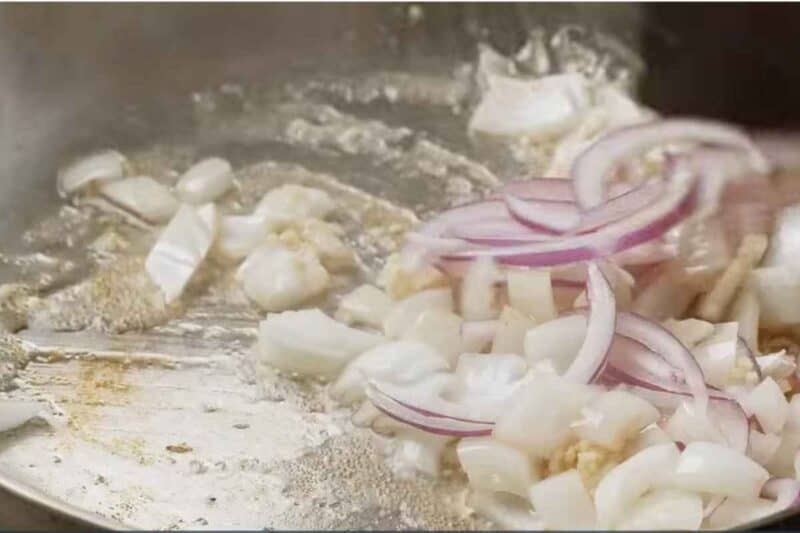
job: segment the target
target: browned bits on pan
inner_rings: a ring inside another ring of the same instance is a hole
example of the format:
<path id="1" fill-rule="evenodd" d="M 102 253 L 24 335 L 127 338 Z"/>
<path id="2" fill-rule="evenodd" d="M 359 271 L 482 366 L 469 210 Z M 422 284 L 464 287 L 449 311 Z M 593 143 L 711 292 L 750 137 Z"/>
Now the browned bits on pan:
<path id="1" fill-rule="evenodd" d="M 193 448 L 184 442 L 184 443 L 168 445 L 166 446 L 166 450 L 173 453 L 187 453 L 193 451 Z"/>

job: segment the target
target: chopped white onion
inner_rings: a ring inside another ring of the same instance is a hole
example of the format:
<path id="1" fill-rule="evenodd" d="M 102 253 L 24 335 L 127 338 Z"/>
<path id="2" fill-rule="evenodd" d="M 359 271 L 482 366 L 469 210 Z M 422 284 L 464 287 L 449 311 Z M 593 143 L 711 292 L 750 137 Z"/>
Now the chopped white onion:
<path id="1" fill-rule="evenodd" d="M 564 445 L 575 434 L 570 426 L 579 416 L 580 410 L 596 397 L 597 391 L 594 387 L 569 382 L 557 376 L 540 373 L 534 375 L 531 380 L 515 391 L 505 410 L 497 420 L 494 430 L 494 438 L 526 451 L 536 457 L 548 458 L 559 446 Z"/>
<path id="2" fill-rule="evenodd" d="M 433 309 L 448 311 L 453 311 L 453 302 L 452 291 L 448 288 L 426 290 L 412 295 L 396 303 L 389 312 L 383 322 L 384 333 L 391 338 L 400 338 L 408 328 L 412 326 L 417 318 L 425 311 Z"/>
<path id="3" fill-rule="evenodd" d="M 331 397 L 341 404 L 350 404 L 366 397 L 366 387 L 369 380 L 374 379 L 396 384 L 405 384 L 412 383 L 431 373 L 448 370 L 448 360 L 428 346 L 419 342 L 399 341 L 379 345 L 359 355 L 349 363 L 329 390 Z"/>
<path id="4" fill-rule="evenodd" d="M 535 326 L 535 322 L 524 314 L 509 306 L 505 306 L 501 312 L 498 322 L 498 326 L 492 344 L 491 353 L 524 354 L 524 344 L 525 336 L 528 330 Z"/>
<path id="5" fill-rule="evenodd" d="M 499 313 L 498 296 L 495 284 L 500 276 L 499 270 L 491 258 L 486 257 L 473 261 L 467 268 L 462 281 L 460 296 L 460 314 L 466 320 L 474 321 L 496 319 Z"/>
<path id="6" fill-rule="evenodd" d="M 666 488 L 653 490 L 636 501 L 623 519 L 618 523 L 618 530 L 643 530 L 647 531 L 664 530 L 698 530 L 703 520 L 703 502 L 700 495 L 689 492 Z"/>
<path id="7" fill-rule="evenodd" d="M 320 263 L 315 253 L 307 248 L 292 250 L 275 244 L 265 244 L 250 253 L 237 272 L 237 278 L 241 282 L 244 293 L 263 310 L 274 312 L 288 310 L 324 292 L 328 287 L 330 280 L 328 273 Z"/>
<path id="8" fill-rule="evenodd" d="M 758 334 L 760 314 L 760 307 L 757 295 L 751 287 L 745 286 L 740 289 L 738 294 L 731 307 L 729 316 L 731 320 L 736 321 L 739 325 L 739 335 L 744 341 L 748 348 L 754 353 L 758 354 Z"/>
<path id="9" fill-rule="evenodd" d="M 544 524 L 541 519 L 531 508 L 528 499 L 523 499 L 511 494 L 501 493 L 480 490 L 476 490 L 468 494 L 466 504 L 504 530 L 539 531 L 544 529 Z"/>
<path id="10" fill-rule="evenodd" d="M 774 230 L 770 236 L 770 244 L 762 264 L 767 267 L 784 266 L 796 268 L 800 267 L 800 233 L 798 225 L 800 221 L 800 203 L 784 208 L 777 218 Z"/>
<path id="11" fill-rule="evenodd" d="M 663 427 L 672 440 L 677 442 L 688 443 L 698 441 L 704 441 L 720 443 L 726 443 L 725 437 L 717 426 L 711 423 L 706 413 L 698 412 L 694 405 L 684 401 L 674 412 L 666 422 Z"/>
<path id="12" fill-rule="evenodd" d="M 776 380 L 787 378 L 796 372 L 797 368 L 797 364 L 795 358 L 786 354 L 785 350 L 781 350 L 780 352 L 759 356 L 757 360 L 763 376 L 768 376 Z"/>
<path id="13" fill-rule="evenodd" d="M 789 415 L 789 405 L 780 387 L 771 377 L 767 377 L 752 390 L 739 399 L 739 403 L 749 416 L 755 416 L 764 431 L 775 434 L 780 433 Z"/>
<path id="14" fill-rule="evenodd" d="M 127 162 L 124 156 L 115 150 L 104 150 L 90 155 L 75 161 L 59 171 L 57 178 L 57 191 L 62 198 L 73 194 L 87 187 L 94 182 L 104 181 L 108 182 L 120 179 L 125 175 L 125 169 Z"/>
<path id="15" fill-rule="evenodd" d="M 217 212 L 213 204 L 208 204 L 202 207 L 182 205 L 163 231 L 148 255 L 145 264 L 146 271 L 155 284 L 161 289 L 168 304 L 175 301 L 181 294 L 194 273 L 199 267 L 205 258 L 215 237 L 217 226 Z"/>
<path id="16" fill-rule="evenodd" d="M 767 466 L 768 470 L 774 475 L 785 477 L 790 477 L 794 475 L 794 461 L 795 455 L 800 449 L 800 395 L 795 395 L 789 403 L 789 414 L 781 436 L 781 441 L 780 445 Z"/>
<path id="17" fill-rule="evenodd" d="M 349 324 L 359 323 L 381 328 L 384 320 L 392 305 L 392 301 L 383 291 L 372 285 L 364 284 L 341 298 L 335 318 Z"/>
<path id="18" fill-rule="evenodd" d="M 233 177 L 232 168 L 229 162 L 221 158 L 211 157 L 196 163 L 181 176 L 176 186 L 176 192 L 182 201 L 193 204 L 201 204 L 213 201 L 226 192 L 233 183 Z"/>
<path id="19" fill-rule="evenodd" d="M 280 369 L 307 375 L 330 377 L 334 376 L 354 357 L 384 342 L 383 337 L 348 327 L 329 317 L 317 309 L 304 310 L 270 314 L 259 325 L 259 339 L 256 349 L 257 353 L 263 361 Z"/>
<path id="20" fill-rule="evenodd" d="M 508 403 L 510 397 L 519 385 L 528 368 L 523 358 L 512 354 L 475 354 L 465 353 L 460 356 L 455 371 L 455 379 L 449 391 L 449 397 L 464 405 L 480 407 L 495 405 L 499 406 Z"/>
<path id="21" fill-rule="evenodd" d="M 533 482 L 539 479 L 539 474 L 525 454 L 518 450 L 489 437 L 464 438 L 457 445 L 457 454 L 462 468 L 467 475 L 471 486 L 476 489 L 512 493 L 524 497 L 528 496 L 528 489 Z"/>
<path id="22" fill-rule="evenodd" d="M 621 390 L 613 390 L 604 393 L 581 410 L 582 419 L 573 422 L 572 427 L 579 438 L 612 450 L 622 450 L 629 438 L 637 434 L 645 427 L 659 420 L 660 414 L 658 410 L 645 400 L 631 393 Z"/>
<path id="23" fill-rule="evenodd" d="M 598 525 L 602 528 L 610 528 L 619 524 L 624 518 L 637 500 L 652 488 L 662 486 L 669 482 L 680 456 L 680 452 L 674 443 L 667 443 L 646 448 L 617 465 L 605 475 L 596 488 L 594 498 L 597 514 Z"/>
<path id="24" fill-rule="evenodd" d="M 586 80 L 578 74 L 565 74 L 532 81 L 497 75 L 487 75 L 489 88 L 471 117 L 469 125 L 470 131 L 502 136 L 518 136 L 523 135 L 538 139 L 555 137 L 569 130 L 578 123 L 584 110 L 588 107 L 589 96 Z"/>
<path id="25" fill-rule="evenodd" d="M 179 207 L 179 203 L 167 187 L 147 176 L 138 176 L 105 183 L 100 187 L 100 193 L 114 204 L 138 216 L 146 221 L 154 223 L 160 223 L 170 219 L 175 214 Z"/>
<path id="26" fill-rule="evenodd" d="M 775 434 L 767 433 L 763 433 L 751 427 L 749 438 L 749 443 L 748 456 L 758 463 L 764 466 L 768 465 L 774 456 L 781 444 L 781 438 Z"/>
<path id="27" fill-rule="evenodd" d="M 403 334 L 403 339 L 418 341 L 430 346 L 445 357 L 453 365 L 461 353 L 465 351 L 462 336 L 462 330 L 463 320 L 457 314 L 441 309 L 429 309 L 419 314 L 413 324 Z"/>
<path id="28" fill-rule="evenodd" d="M 651 424 L 643 429 L 630 443 L 626 450 L 630 455 L 634 455 L 640 451 L 649 447 L 673 442 L 673 438 L 657 424 Z"/>
<path id="29" fill-rule="evenodd" d="M 386 456 L 386 463 L 396 476 L 403 478 L 410 478 L 418 472 L 434 478 L 438 476 L 443 452 L 450 438 L 423 432 L 415 428 L 404 426 L 395 433 L 395 438 L 388 442 L 383 452 Z"/>
<path id="30" fill-rule="evenodd" d="M 692 318 L 681 320 L 677 320 L 670 318 L 665 321 L 662 325 L 684 344 L 688 348 L 692 348 L 702 341 L 710 337 L 715 332 L 715 327 L 712 323 Z"/>
<path id="31" fill-rule="evenodd" d="M 587 317 L 583 315 L 567 315 L 535 326 L 526 333 L 524 341 L 524 351 L 529 364 L 542 360 L 551 360 L 559 374 L 565 372 L 579 351 L 586 336 L 587 326 Z"/>
<path id="32" fill-rule="evenodd" d="M 319 257 L 323 265 L 329 270 L 333 272 L 350 269 L 355 265 L 355 255 L 353 249 L 343 242 L 337 233 L 336 226 L 317 219 L 306 219 L 300 227 L 300 234 L 305 243 L 312 247 Z"/>
<path id="33" fill-rule="evenodd" d="M 677 462 L 671 482 L 675 487 L 687 490 L 721 495 L 740 500 L 748 500 L 757 498 L 763 485 L 769 478 L 769 471 L 748 457 L 727 446 L 709 442 L 692 442 L 687 445 Z"/>
<path id="34" fill-rule="evenodd" d="M 219 234 L 214 246 L 214 254 L 233 261 L 244 258 L 256 248 L 265 242 L 273 226 L 267 217 L 256 215 L 230 215 L 220 217 Z"/>
<path id="35" fill-rule="evenodd" d="M 534 508 L 541 517 L 548 529 L 565 530 L 583 530 L 596 528 L 596 515 L 593 502 L 585 487 L 577 470 L 573 469 L 547 478 L 533 485 L 530 489 L 530 498 Z"/>
<path id="36" fill-rule="evenodd" d="M 470 353 L 480 353 L 486 351 L 493 341 L 494 337 L 499 325 L 498 320 L 488 320 L 484 321 L 473 321 L 463 322 L 461 327 L 462 351 Z"/>
<path id="37" fill-rule="evenodd" d="M 773 267 L 764 267 L 753 270 L 750 276 L 750 282 L 758 297 L 761 311 L 760 316 L 760 326 L 770 328 L 800 324 L 800 272 L 797 268 L 785 266 L 775 266 Z"/>
<path id="38" fill-rule="evenodd" d="M 738 323 L 734 322 L 715 324 L 713 333 L 694 348 L 692 353 L 702 369 L 705 379 L 708 384 L 718 388 L 723 388 L 728 385 L 729 377 L 736 364 L 738 336 Z"/>
<path id="39" fill-rule="evenodd" d="M 292 184 L 286 184 L 270 191 L 262 198 L 255 210 L 255 214 L 262 214 L 279 223 L 286 224 L 309 218 L 317 218 L 322 219 L 335 209 L 335 204 L 332 198 L 323 190 Z"/>
<path id="40" fill-rule="evenodd" d="M 515 309 L 531 317 L 538 323 L 546 322 L 557 317 L 558 313 L 555 304 L 550 272 L 545 270 L 509 268 L 507 272 L 507 285 L 509 304 Z"/>

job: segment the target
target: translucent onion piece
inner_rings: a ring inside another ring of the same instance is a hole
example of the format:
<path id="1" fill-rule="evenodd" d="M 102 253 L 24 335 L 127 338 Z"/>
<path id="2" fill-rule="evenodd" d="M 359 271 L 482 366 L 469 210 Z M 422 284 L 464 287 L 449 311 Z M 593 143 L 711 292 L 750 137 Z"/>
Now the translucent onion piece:
<path id="1" fill-rule="evenodd" d="M 125 174 L 125 169 L 127 162 L 124 156 L 115 150 L 105 150 L 85 157 L 75 161 L 58 172 L 57 181 L 57 191 L 62 198 L 69 196 L 87 187 L 92 183 L 98 181 L 111 181 L 121 179 Z"/>
<path id="2" fill-rule="evenodd" d="M 739 402 L 749 416 L 755 416 L 764 431 L 777 434 L 781 432 L 789 416 L 789 405 L 780 387 L 771 377 L 767 377 L 747 394 L 740 398 Z"/>
<path id="3" fill-rule="evenodd" d="M 330 277 L 314 252 L 306 248 L 292 250 L 275 244 L 265 244 L 250 253 L 237 272 L 237 278 L 241 283 L 244 293 L 263 310 L 275 312 L 291 309 L 316 296 L 321 294 L 328 288 Z"/>
<path id="4" fill-rule="evenodd" d="M 549 477 L 533 485 L 530 489 L 530 498 L 535 510 L 542 518 L 548 529 L 567 530 L 577 530 L 594 529 L 596 525 L 596 516 L 593 502 L 576 469 L 568 471 Z"/>
<path id="5" fill-rule="evenodd" d="M 709 385 L 719 388 L 724 388 L 728 385 L 729 377 L 736 364 L 738 339 L 738 322 L 729 322 L 715 325 L 713 334 L 702 341 L 693 349 L 692 353 L 702 369 L 706 381 Z"/>
<path id="6" fill-rule="evenodd" d="M 463 321 L 461 317 L 449 311 L 441 309 L 429 309 L 419 314 L 413 324 L 403 334 L 403 339 L 421 342 L 431 347 L 446 358 L 453 365 L 459 355 L 465 351 L 470 351 L 462 338 Z"/>
<path id="7" fill-rule="evenodd" d="M 332 319 L 317 309 L 267 314 L 266 319 L 261 322 L 259 328 L 259 340 L 255 350 L 263 361 L 282 370 L 313 376 L 333 377 L 354 357 L 384 342 L 383 337 L 348 327 Z"/>
<path id="8" fill-rule="evenodd" d="M 105 183 L 100 187 L 100 193 L 113 203 L 151 223 L 159 223 L 170 219 L 178 211 L 179 204 L 168 188 L 149 177 L 139 176 Z"/>
<path id="9" fill-rule="evenodd" d="M 464 352 L 476 353 L 485 351 L 492 343 L 500 323 L 496 320 L 486 320 L 484 321 L 467 321 L 462 323 L 461 328 L 462 348 Z"/>
<path id="10" fill-rule="evenodd" d="M 498 304 L 498 292 L 494 284 L 500 275 L 498 268 L 490 258 L 483 258 L 470 264 L 466 271 L 461 285 L 460 300 L 460 314 L 467 321 L 489 320 L 497 318 L 500 310 Z"/>
<path id="11" fill-rule="evenodd" d="M 656 489 L 637 500 L 626 514 L 625 518 L 618 523 L 619 530 L 643 530 L 647 531 L 662 530 L 698 530 L 703 520 L 703 502 L 700 495 L 689 492 L 672 489 Z"/>
<path id="12" fill-rule="evenodd" d="M 220 217 L 219 234 L 214 246 L 214 253 L 230 260 L 238 260 L 244 258 L 256 248 L 265 242 L 272 227 L 271 223 L 267 217 L 255 215 L 229 215 Z"/>
<path id="13" fill-rule="evenodd" d="M 403 299 L 394 305 L 386 316 L 383 322 L 383 328 L 386 335 L 391 338 L 401 338 L 405 331 L 413 325 L 418 317 L 425 311 L 433 309 L 448 311 L 453 311 L 453 298 L 450 288 L 428 289 Z"/>
<path id="14" fill-rule="evenodd" d="M 537 323 L 543 323 L 556 318 L 558 313 L 555 305 L 550 271 L 542 270 L 516 269 L 507 269 L 507 287 L 509 303 L 513 308 L 532 317 Z"/>
<path id="15" fill-rule="evenodd" d="M 785 477 L 791 477 L 795 475 L 794 463 L 796 454 L 800 448 L 800 395 L 795 395 L 789 403 L 789 415 L 781 435 L 781 443 L 767 466 L 768 470 L 774 475 Z"/>
<path id="16" fill-rule="evenodd" d="M 146 271 L 155 284 L 161 289 L 168 304 L 175 301 L 181 294 L 194 273 L 204 260 L 214 240 L 217 227 L 217 220 L 216 208 L 211 204 L 198 208 L 186 205 L 181 206 L 178 211 L 163 231 L 148 255 L 145 264 Z"/>
<path id="17" fill-rule="evenodd" d="M 466 501 L 467 505 L 490 520 L 502 529 L 526 531 L 539 531 L 544 529 L 544 524 L 539 516 L 532 510 L 527 498 L 523 499 L 511 494 L 478 490 L 470 492 Z"/>
<path id="18" fill-rule="evenodd" d="M 233 183 L 233 176 L 231 164 L 222 158 L 211 157 L 196 163 L 181 176 L 176 186 L 176 192 L 182 201 L 193 204 L 201 204 L 213 201 L 226 192 Z"/>
<path id="19" fill-rule="evenodd" d="M 524 341 L 527 331 L 534 327 L 536 323 L 526 315 L 509 306 L 505 306 L 501 312 L 498 322 L 498 326 L 492 344 L 491 353 L 524 354 Z"/>
<path id="20" fill-rule="evenodd" d="M 527 452 L 535 457 L 547 458 L 558 448 L 570 440 L 575 434 L 570 426 L 580 415 L 580 411 L 599 393 L 596 388 L 582 384 L 572 383 L 557 376 L 537 373 L 513 394 L 505 410 L 497 420 L 493 437 L 497 439 Z M 536 428 L 536 432 L 529 429 Z"/>
<path id="21" fill-rule="evenodd" d="M 763 433 L 757 430 L 751 428 L 749 439 L 749 445 L 748 456 L 758 463 L 764 466 L 768 465 L 780 446 L 781 438 L 775 434 Z"/>
<path id="22" fill-rule="evenodd" d="M 292 184 L 286 184 L 270 191 L 264 196 L 255 209 L 255 213 L 265 215 L 278 223 L 289 223 L 308 218 L 324 218 L 334 210 L 336 206 L 332 198 L 324 191 L 308 187 Z"/>
<path id="23" fill-rule="evenodd" d="M 470 486 L 475 489 L 504 492 L 516 494 L 522 497 L 527 497 L 530 485 L 539 478 L 539 474 L 532 465 L 528 457 L 519 450 L 501 443 L 490 437 L 461 439 L 456 450 L 461 467 L 468 476 Z"/>
<path id="24" fill-rule="evenodd" d="M 528 368 L 524 360 L 519 356 L 512 354 L 472 354 L 466 353 L 459 356 L 455 374 L 455 379 L 448 393 L 448 397 L 466 406 L 483 409 L 493 408 L 495 413 L 500 413 L 503 407 L 519 385 Z"/>
<path id="25" fill-rule="evenodd" d="M 582 419 L 573 423 L 572 428 L 580 439 L 600 445 L 606 449 L 621 450 L 629 439 L 647 426 L 654 423 L 660 419 L 660 414 L 658 410 L 645 400 L 633 394 L 620 390 L 612 390 L 602 394 L 588 406 L 582 410 Z"/>
<path id="26" fill-rule="evenodd" d="M 776 266 L 774 267 L 764 267 L 753 270 L 750 276 L 750 283 L 758 297 L 760 308 L 760 327 L 775 328 L 800 324 L 800 272 L 796 268 L 784 266 Z"/>
<path id="27" fill-rule="evenodd" d="M 763 262 L 764 266 L 770 267 L 777 266 L 790 266 L 795 267 L 800 266 L 800 205 L 793 205 L 785 208 L 779 214 L 775 229 L 771 235 L 769 248 Z"/>
<path id="28" fill-rule="evenodd" d="M 563 374 L 575 358 L 586 337 L 587 325 L 587 317 L 580 315 L 566 315 L 534 327 L 526 333 L 524 341 L 524 349 L 527 360 L 532 365 L 539 361 L 550 360 L 559 374 Z"/>
<path id="29" fill-rule="evenodd" d="M 674 486 L 687 490 L 721 495 L 740 500 L 749 500 L 757 498 L 764 484 L 769 477 L 769 473 L 762 466 L 743 454 L 726 446 L 709 442 L 692 442 L 687 445 L 676 465 L 672 478 Z"/>
<path id="30" fill-rule="evenodd" d="M 627 515 L 636 501 L 649 490 L 669 482 L 680 457 L 679 449 L 673 442 L 646 448 L 616 466 L 605 475 L 596 488 L 595 493 L 595 502 L 598 524 L 602 528 L 610 528 L 619 524 Z"/>
<path id="31" fill-rule="evenodd" d="M 765 172 L 769 170 L 769 163 L 748 137 L 741 131 L 731 126 L 713 121 L 675 118 L 657 121 L 618 130 L 598 140 L 576 160 L 571 171 L 577 202 L 584 210 L 601 204 L 605 201 L 605 180 L 620 163 L 649 149 L 675 142 L 695 142 L 718 146 L 727 146 L 747 152 L 750 164 L 757 172 Z"/>
<path id="32" fill-rule="evenodd" d="M 336 315 L 336 319 L 350 324 L 355 323 L 365 324 L 378 328 L 382 327 L 382 323 L 392 306 L 392 300 L 380 289 L 372 285 L 364 284 L 342 297 Z"/>
<path id="33" fill-rule="evenodd" d="M 431 373 L 448 370 L 449 365 L 446 359 L 428 346 L 419 342 L 399 341 L 379 345 L 358 356 L 348 364 L 329 390 L 330 396 L 338 402 L 344 404 L 349 404 L 365 398 L 367 383 L 371 378 L 396 384 L 412 383 Z"/>

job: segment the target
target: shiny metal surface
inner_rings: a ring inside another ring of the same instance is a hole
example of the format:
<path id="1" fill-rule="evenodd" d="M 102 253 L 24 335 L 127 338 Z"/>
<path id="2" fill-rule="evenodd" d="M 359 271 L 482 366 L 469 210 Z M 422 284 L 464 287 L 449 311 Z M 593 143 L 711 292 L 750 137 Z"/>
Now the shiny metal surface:
<path id="1" fill-rule="evenodd" d="M 376 5 L 237 5 L 164 4 L 152 5 L 8 5 L 0 5 L 0 240 L 5 250 L 13 249 L 18 235 L 44 212 L 58 204 L 53 185 L 56 167 L 73 154 L 102 145 L 126 148 L 193 133 L 188 94 L 228 81 L 269 84 L 319 70 L 345 72 L 351 69 L 378 67 L 412 70 L 436 56 L 472 58 L 475 43 L 487 38 L 502 49 L 510 50 L 523 41 L 528 27 L 573 22 L 589 24 L 619 35 L 635 49 L 656 40 L 669 53 L 676 34 L 658 28 L 642 6 L 634 4 L 428 5 L 421 23 L 409 24 L 406 4 Z M 78 523 L 117 529 L 120 525 L 54 499 L 1 473 L 0 485 L 9 492 Z M 43 513 L 41 523 L 33 519 L 22 527 L 65 527 L 65 523 L 49 521 Z M 656 98 L 669 98 L 651 89 Z"/>

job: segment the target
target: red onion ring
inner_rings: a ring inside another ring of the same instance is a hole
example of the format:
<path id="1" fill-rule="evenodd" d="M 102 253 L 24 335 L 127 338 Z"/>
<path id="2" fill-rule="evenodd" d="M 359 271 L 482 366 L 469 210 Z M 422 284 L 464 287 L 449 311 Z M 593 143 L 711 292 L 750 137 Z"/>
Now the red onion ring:
<path id="1" fill-rule="evenodd" d="M 649 149 L 675 142 L 694 142 L 719 146 L 724 146 L 745 151 L 754 170 L 761 172 L 768 172 L 770 166 L 767 160 L 744 132 L 727 124 L 713 121 L 696 119 L 667 119 L 620 129 L 601 138 L 584 151 L 574 162 L 571 173 L 576 201 L 581 208 L 589 209 L 606 202 L 605 180 L 620 163 Z"/>
<path id="2" fill-rule="evenodd" d="M 574 202 L 575 198 L 573 188 L 570 180 L 554 178 L 531 178 L 533 179 L 511 182 L 505 185 L 501 190 L 500 198 L 505 194 L 511 194 L 526 199 L 533 199 L 545 201 Z"/>
<path id="3" fill-rule="evenodd" d="M 580 383 L 591 383 L 605 368 L 614 336 L 616 317 L 616 304 L 613 290 L 599 267 L 591 262 L 588 266 L 588 277 L 587 294 L 589 302 L 586 336 L 576 356 L 564 374 L 564 378 Z"/>
<path id="4" fill-rule="evenodd" d="M 524 199 L 506 192 L 504 199 L 507 207 L 512 217 L 526 226 L 536 230 L 557 233 L 564 233 L 576 227 L 581 220 L 580 212 L 573 202 L 532 199 Z"/>
<path id="5" fill-rule="evenodd" d="M 654 204 L 633 214 L 627 218 L 607 225 L 593 232 L 524 245 L 495 248 L 483 248 L 444 253 L 441 258 L 446 261 L 463 261 L 482 256 L 489 256 L 504 264 L 526 266 L 551 266 L 595 259 L 614 254 L 651 240 L 661 235 L 692 212 L 695 206 L 697 197 L 697 185 L 692 179 L 690 183 L 675 185 L 661 198 Z"/>

